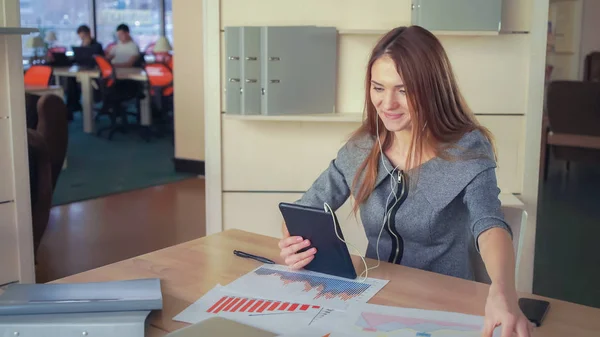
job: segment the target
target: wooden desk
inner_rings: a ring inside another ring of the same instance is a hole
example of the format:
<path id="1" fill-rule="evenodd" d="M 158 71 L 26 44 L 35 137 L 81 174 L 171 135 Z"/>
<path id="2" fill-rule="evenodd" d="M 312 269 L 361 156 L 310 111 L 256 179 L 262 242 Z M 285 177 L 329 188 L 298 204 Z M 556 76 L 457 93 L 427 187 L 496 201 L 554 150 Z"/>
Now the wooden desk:
<path id="1" fill-rule="evenodd" d="M 64 97 L 64 92 L 62 87 L 58 85 L 42 86 L 31 86 L 25 85 L 25 93 L 41 96 L 48 94 L 53 94 L 58 96 L 62 98 Z"/>
<path id="2" fill-rule="evenodd" d="M 145 332 L 146 337 L 162 337 L 168 334 L 169 333 L 165 331 L 152 326 L 150 326 L 146 328 L 146 334 Z"/>
<path id="3" fill-rule="evenodd" d="M 100 77 L 99 70 L 80 69 L 76 66 L 70 67 L 57 67 L 53 68 L 53 73 L 57 78 L 64 77 L 75 77 L 77 81 L 81 84 L 81 90 L 82 108 L 84 132 L 89 133 L 93 133 L 95 129 L 95 122 L 93 112 L 94 108 L 92 80 Z M 152 121 L 151 106 L 151 99 L 147 83 L 147 77 L 145 71 L 139 68 L 115 68 L 117 79 L 124 80 L 132 80 L 144 83 L 144 93 L 145 97 L 141 102 L 140 120 L 142 125 L 146 126 L 151 125 Z"/>
<path id="4" fill-rule="evenodd" d="M 170 332 L 188 325 L 171 319 L 198 299 L 218 283 L 225 285 L 262 264 L 253 260 L 240 258 L 233 255 L 232 250 L 237 249 L 267 257 L 282 264 L 276 239 L 236 230 L 230 230 L 199 239 L 55 281 L 56 282 L 90 282 L 133 279 L 138 278 L 161 278 L 163 297 L 163 311 L 151 313 L 149 320 L 152 326 L 161 330 Z M 405 267 L 383 263 L 380 267 L 368 273 L 371 277 L 392 280 L 369 303 L 438 310 L 445 310 L 478 315 L 484 315 L 484 306 L 488 290 L 488 285 Z M 551 308 L 542 327 L 535 330 L 534 336 L 554 337 L 575 336 L 592 336 L 597 337 L 600 330 L 600 310 L 557 300 L 548 299 L 551 303 Z M 363 268 L 361 260 L 355 257 L 354 264 L 360 272 Z M 544 298 L 538 296 L 528 295 L 535 298 Z M 370 266 L 375 262 L 370 260 Z"/>

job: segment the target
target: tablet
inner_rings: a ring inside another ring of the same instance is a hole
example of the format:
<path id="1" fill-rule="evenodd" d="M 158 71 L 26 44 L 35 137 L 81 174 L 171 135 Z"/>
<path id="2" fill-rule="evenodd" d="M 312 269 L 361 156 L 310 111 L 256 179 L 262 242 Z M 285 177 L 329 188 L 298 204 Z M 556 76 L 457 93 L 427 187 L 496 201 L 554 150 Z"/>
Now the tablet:
<path id="1" fill-rule="evenodd" d="M 337 237 L 335 232 L 334 225 L 336 226 L 339 237 L 345 240 L 334 213 L 335 223 L 331 213 L 325 211 L 324 208 L 318 208 L 288 203 L 280 203 L 279 208 L 285 221 L 286 226 L 291 236 L 299 236 L 310 241 L 311 245 L 299 251 L 301 252 L 309 249 L 315 247 L 317 251 L 313 259 L 304 269 L 346 278 L 355 279 L 357 275 L 346 244 Z"/>

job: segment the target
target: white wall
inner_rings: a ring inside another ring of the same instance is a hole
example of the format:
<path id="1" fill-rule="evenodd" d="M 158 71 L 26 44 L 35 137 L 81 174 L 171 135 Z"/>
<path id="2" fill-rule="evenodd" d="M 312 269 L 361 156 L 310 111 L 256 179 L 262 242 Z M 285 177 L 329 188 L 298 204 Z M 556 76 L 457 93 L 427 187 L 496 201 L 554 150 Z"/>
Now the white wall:
<path id="1" fill-rule="evenodd" d="M 585 58 L 591 51 L 600 51 L 600 0 L 583 0 L 583 14 L 582 29 L 581 42 L 580 65 L 580 79 L 583 79 L 583 74 L 585 62 Z"/>

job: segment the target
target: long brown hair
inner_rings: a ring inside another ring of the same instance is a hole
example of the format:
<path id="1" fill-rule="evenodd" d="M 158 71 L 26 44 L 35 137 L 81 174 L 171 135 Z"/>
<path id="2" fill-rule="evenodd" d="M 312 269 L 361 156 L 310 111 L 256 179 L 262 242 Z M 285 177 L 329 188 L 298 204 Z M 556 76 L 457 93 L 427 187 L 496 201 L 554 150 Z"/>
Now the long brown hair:
<path id="1" fill-rule="evenodd" d="M 372 66 L 380 57 L 387 55 L 395 62 L 397 70 L 404 83 L 407 95 L 413 130 L 409 153 L 406 162 L 406 169 L 417 169 L 421 162 L 424 149 L 432 151 L 435 156 L 446 159 L 450 159 L 445 150 L 452 146 L 468 132 L 478 129 L 493 144 L 492 134 L 478 123 L 459 90 L 448 58 L 439 40 L 430 32 L 419 26 L 395 28 L 382 37 L 373 49 L 367 68 L 365 83 L 365 101 L 366 119 L 361 126 L 354 134 L 352 138 L 364 137 L 366 134 L 376 138 L 378 129 L 383 150 L 389 149 L 393 142 L 393 133 L 387 130 L 380 119 L 370 97 L 371 77 Z M 375 188 L 381 149 L 376 142 L 359 168 L 353 182 L 352 190 L 356 191 L 354 209 L 355 213 L 361 204 L 366 201 Z"/>

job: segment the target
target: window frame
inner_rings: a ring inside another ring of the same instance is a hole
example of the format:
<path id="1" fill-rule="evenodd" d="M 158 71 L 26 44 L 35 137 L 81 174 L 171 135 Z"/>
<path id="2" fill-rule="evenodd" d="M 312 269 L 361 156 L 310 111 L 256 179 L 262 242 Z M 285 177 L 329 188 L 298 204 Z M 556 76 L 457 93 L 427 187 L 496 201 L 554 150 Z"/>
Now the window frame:
<path id="1" fill-rule="evenodd" d="M 96 11 L 97 0 L 88 0 L 89 10 L 90 23 L 89 25 L 92 31 L 92 36 L 97 36 L 97 9 Z M 158 0 L 159 6 L 159 35 L 164 36 L 168 38 L 166 34 L 166 0 Z M 25 59 L 29 58 L 23 55 L 23 58 Z"/>

